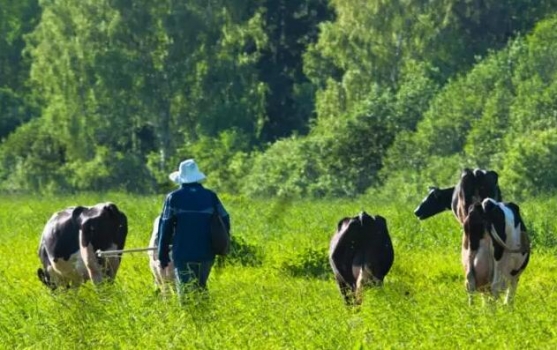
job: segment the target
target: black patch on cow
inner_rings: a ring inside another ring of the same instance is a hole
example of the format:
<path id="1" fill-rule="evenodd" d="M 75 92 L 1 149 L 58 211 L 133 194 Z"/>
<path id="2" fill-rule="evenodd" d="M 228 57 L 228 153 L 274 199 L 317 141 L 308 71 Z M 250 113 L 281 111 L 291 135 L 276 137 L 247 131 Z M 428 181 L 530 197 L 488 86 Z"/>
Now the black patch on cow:
<path id="1" fill-rule="evenodd" d="M 331 242 L 330 260 L 334 271 L 340 275 L 344 282 L 354 289 L 356 281 L 352 273 L 352 264 L 357 253 L 357 249 L 361 244 L 362 239 L 361 230 L 361 222 L 356 218 L 352 218 L 340 231 L 336 233 Z"/>
<path id="2" fill-rule="evenodd" d="M 499 202 L 502 200 L 502 197 L 500 189 L 498 185 L 498 174 L 494 171 L 487 171 L 479 169 L 475 169 L 474 172 L 478 194 L 481 200 L 487 198 L 491 198 Z"/>
<path id="3" fill-rule="evenodd" d="M 468 214 L 468 210 L 473 203 L 480 202 L 486 198 L 492 198 L 498 201 L 501 201 L 501 193 L 498 184 L 498 174 L 493 171 L 487 171 L 480 169 L 476 169 L 472 170 L 467 168 L 462 171 L 460 181 L 455 187 L 451 205 L 453 212 L 462 223 Z"/>
<path id="4" fill-rule="evenodd" d="M 506 242 L 506 235 L 505 231 L 506 225 L 504 212 L 502 210 L 496 203 L 490 200 L 488 200 L 483 202 L 483 208 L 489 221 L 491 225 L 494 229 L 503 242 Z M 504 248 L 495 240 L 493 240 L 494 253 L 494 257 L 497 262 L 501 259 L 504 252 Z M 490 234 L 492 234 L 491 231 L 490 229 Z"/>
<path id="5" fill-rule="evenodd" d="M 92 244 L 95 249 L 106 250 L 114 243 L 121 250 L 124 245 L 127 234 L 127 219 L 125 215 L 119 211 L 115 204 L 109 203 L 104 205 L 98 205 L 85 210 L 81 218 L 81 227 L 83 232 L 80 243 L 82 247 L 86 247 L 88 244 Z"/>
<path id="6" fill-rule="evenodd" d="M 469 246 L 470 250 L 475 251 L 479 249 L 481 239 L 483 239 L 485 232 L 486 226 L 484 218 L 484 213 L 482 207 L 480 203 L 474 203 L 471 207 L 465 220 L 463 224 L 465 234 L 468 238 Z"/>
<path id="7" fill-rule="evenodd" d="M 43 243 L 47 253 L 54 259 L 61 258 L 65 260 L 69 260 L 70 256 L 79 250 L 78 236 L 79 228 L 78 218 L 85 208 L 83 207 L 72 207 L 59 212 L 54 222 L 52 232 L 47 232 L 43 237 Z"/>
<path id="8" fill-rule="evenodd" d="M 366 251 L 366 264 L 371 270 L 373 275 L 378 279 L 382 281 L 389 271 L 392 266 L 394 259 L 394 251 L 387 226 L 386 218 L 376 215 L 375 218 L 372 239 L 370 243 L 370 249 Z"/>
<path id="9" fill-rule="evenodd" d="M 521 231 L 527 232 L 527 229 L 522 219 L 520 212 L 519 206 L 513 202 L 509 202 L 504 204 L 513 212 L 514 218 L 514 227 L 517 227 L 520 223 Z"/>

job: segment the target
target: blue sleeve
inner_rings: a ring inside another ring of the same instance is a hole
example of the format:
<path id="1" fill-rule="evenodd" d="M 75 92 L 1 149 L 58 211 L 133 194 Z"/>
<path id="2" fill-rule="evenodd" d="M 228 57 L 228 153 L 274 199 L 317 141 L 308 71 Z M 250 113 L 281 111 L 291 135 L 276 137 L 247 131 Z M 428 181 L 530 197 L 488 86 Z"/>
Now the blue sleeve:
<path id="1" fill-rule="evenodd" d="M 216 195 L 217 208 L 219 212 L 219 214 L 223 220 L 225 224 L 228 231 L 229 233 L 230 231 L 231 225 L 230 221 L 230 217 L 224 206 L 216 194 L 215 197 Z"/>
<path id="2" fill-rule="evenodd" d="M 175 213 L 174 209 L 172 205 L 172 198 L 169 194 L 166 199 L 164 204 L 160 222 L 159 227 L 160 233 L 159 231 L 158 254 L 158 258 L 162 266 L 167 266 L 170 261 L 169 252 L 169 246 L 172 240 L 174 234 L 175 220 Z"/>

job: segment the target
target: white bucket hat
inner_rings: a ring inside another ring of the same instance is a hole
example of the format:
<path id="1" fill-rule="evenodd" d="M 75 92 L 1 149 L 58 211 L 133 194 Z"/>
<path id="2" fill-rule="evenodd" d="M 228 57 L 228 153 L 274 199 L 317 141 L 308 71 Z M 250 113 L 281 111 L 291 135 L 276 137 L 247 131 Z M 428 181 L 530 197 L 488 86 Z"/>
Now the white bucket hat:
<path id="1" fill-rule="evenodd" d="M 192 159 L 188 159 L 180 163 L 178 171 L 172 172 L 169 176 L 170 180 L 176 183 L 181 184 L 194 183 L 203 181 L 206 177 L 206 175 L 200 171 L 196 162 Z"/>

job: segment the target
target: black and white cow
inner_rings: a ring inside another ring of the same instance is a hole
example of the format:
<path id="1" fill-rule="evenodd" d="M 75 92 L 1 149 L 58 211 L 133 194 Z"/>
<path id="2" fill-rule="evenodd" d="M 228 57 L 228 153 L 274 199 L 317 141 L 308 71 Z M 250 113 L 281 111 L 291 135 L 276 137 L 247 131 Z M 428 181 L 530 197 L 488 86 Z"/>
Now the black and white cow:
<path id="1" fill-rule="evenodd" d="M 514 203 L 502 203 L 490 198 L 485 198 L 480 205 L 474 205 L 470 210 L 467 221 L 473 221 L 477 224 L 466 228 L 473 236 L 489 236 L 492 245 L 490 257 L 493 270 L 490 286 L 492 295 L 497 299 L 501 291 L 507 290 L 506 303 L 511 304 L 515 296 L 519 278 L 529 262 L 530 252 L 530 244 L 526 227 L 521 217 L 519 206 Z"/>
<path id="2" fill-rule="evenodd" d="M 451 210 L 461 225 L 466 217 L 468 209 L 471 205 L 486 198 L 493 198 L 499 201 L 503 200 L 498 183 L 498 174 L 494 171 L 489 171 L 478 169 L 473 170 L 466 168 L 463 171 L 457 184 L 453 187 L 444 188 L 430 187 L 430 191 L 415 210 L 414 213 L 421 221 L 446 210 Z"/>
<path id="3" fill-rule="evenodd" d="M 472 302 L 472 292 L 477 291 L 484 291 L 489 290 L 493 271 L 493 263 L 490 257 L 492 246 L 491 239 L 487 233 L 476 229 L 484 224 L 481 216 L 477 211 L 470 213 L 471 208 L 477 208 L 485 198 L 494 198 L 498 201 L 502 200 L 501 192 L 498 183 L 498 174 L 494 171 L 488 171 L 480 169 L 473 170 L 466 168 L 462 172 L 458 183 L 453 187 L 443 189 L 432 188 L 427 196 L 414 211 L 415 215 L 422 220 L 449 209 L 452 211 L 457 220 L 463 227 L 461 255 L 466 277 L 466 288 L 469 293 L 469 301 Z"/>
<path id="4" fill-rule="evenodd" d="M 149 263 L 151 271 L 154 277 L 156 286 L 160 288 L 163 293 L 167 292 L 169 286 L 172 286 L 175 280 L 175 275 L 173 262 L 171 260 L 169 264 L 166 268 L 161 268 L 157 255 L 157 249 L 148 251 L 149 259 Z M 153 226 L 151 237 L 149 244 L 149 248 L 157 248 L 159 239 L 159 232 L 160 216 L 157 216 L 154 221 Z"/>
<path id="5" fill-rule="evenodd" d="M 330 243 L 329 260 L 341 293 L 347 304 L 361 304 L 364 285 L 380 285 L 392 266 L 394 259 L 394 252 L 385 218 L 378 215 L 373 217 L 362 211 L 358 216 L 343 219 L 339 221 L 336 232 L 333 236 Z"/>
<path id="6" fill-rule="evenodd" d="M 120 250 L 124 248 L 128 229 L 126 215 L 118 209 L 115 204 L 108 202 L 89 207 L 80 206 L 67 208 L 56 213 L 49 219 L 42 233 L 38 254 L 43 267 L 38 269 L 37 273 L 40 280 L 51 289 L 55 289 L 60 286 L 71 287 L 78 287 L 84 282 L 90 279 L 95 284 L 101 283 L 103 279 L 114 280 L 121 261 L 121 254 L 105 258 L 97 257 L 96 250 Z"/>

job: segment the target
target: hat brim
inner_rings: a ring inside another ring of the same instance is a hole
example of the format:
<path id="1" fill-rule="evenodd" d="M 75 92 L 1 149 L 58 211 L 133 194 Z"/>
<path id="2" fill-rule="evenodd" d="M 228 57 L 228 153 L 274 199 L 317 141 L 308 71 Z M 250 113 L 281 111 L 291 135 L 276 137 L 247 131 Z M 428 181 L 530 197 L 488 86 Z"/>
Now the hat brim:
<path id="1" fill-rule="evenodd" d="M 169 174 L 169 179 L 174 182 L 178 184 L 183 184 L 200 182 L 206 179 L 206 175 L 200 171 L 196 172 L 184 176 L 183 177 L 179 171 L 176 171 Z"/>

